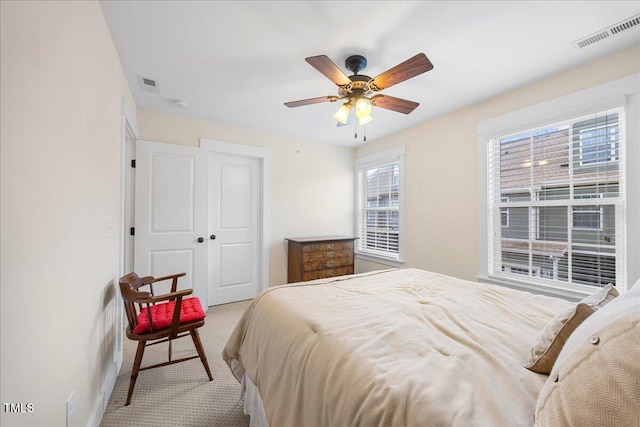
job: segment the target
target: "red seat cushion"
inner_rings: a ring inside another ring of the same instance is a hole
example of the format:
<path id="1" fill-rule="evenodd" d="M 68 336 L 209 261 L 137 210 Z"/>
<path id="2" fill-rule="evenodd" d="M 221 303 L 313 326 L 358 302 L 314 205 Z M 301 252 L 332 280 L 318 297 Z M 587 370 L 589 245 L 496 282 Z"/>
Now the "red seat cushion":
<path id="1" fill-rule="evenodd" d="M 170 326 L 172 319 L 175 305 L 175 301 L 168 302 L 154 305 L 150 307 L 153 321 L 154 330 L 162 329 Z M 204 319 L 206 316 L 198 297 L 193 297 L 182 300 L 180 317 L 179 322 L 181 324 Z M 138 323 L 132 332 L 137 333 L 143 333 L 150 330 L 149 323 L 149 319 L 147 313 L 147 308 L 143 308 L 138 315 Z"/>

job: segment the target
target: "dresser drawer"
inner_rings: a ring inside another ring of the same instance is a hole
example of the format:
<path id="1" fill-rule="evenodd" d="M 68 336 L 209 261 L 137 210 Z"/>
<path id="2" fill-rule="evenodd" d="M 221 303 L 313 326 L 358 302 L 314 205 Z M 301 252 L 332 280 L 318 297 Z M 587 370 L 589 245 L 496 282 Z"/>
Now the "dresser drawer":
<path id="1" fill-rule="evenodd" d="M 353 266 L 348 267 L 338 268 L 332 269 L 328 269 L 309 272 L 302 273 L 302 280 L 305 281 L 317 279 L 329 278 L 344 275 L 353 274 Z"/>
<path id="2" fill-rule="evenodd" d="M 302 249 L 304 253 L 321 252 L 332 251 L 345 251 L 343 250 L 353 251 L 353 241 L 346 242 L 328 242 L 309 244 L 305 244 Z"/>
<path id="3" fill-rule="evenodd" d="M 335 250 L 337 251 L 330 250 L 331 251 L 315 252 L 311 252 L 303 253 L 302 259 L 303 263 L 320 261 L 333 260 L 346 259 L 353 260 L 353 250 Z"/>
<path id="4" fill-rule="evenodd" d="M 303 271 L 306 272 L 324 269 L 329 269 L 338 267 L 353 266 L 353 256 L 349 257 L 337 258 L 328 258 L 324 260 L 312 261 L 303 263 Z"/>

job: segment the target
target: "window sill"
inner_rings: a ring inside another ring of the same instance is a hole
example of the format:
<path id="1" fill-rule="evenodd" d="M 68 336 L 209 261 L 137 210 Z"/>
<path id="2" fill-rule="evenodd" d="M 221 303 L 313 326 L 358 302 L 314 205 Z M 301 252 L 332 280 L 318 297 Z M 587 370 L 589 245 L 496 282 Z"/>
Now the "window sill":
<path id="1" fill-rule="evenodd" d="M 371 262 L 377 263 L 394 267 L 400 268 L 404 266 L 404 260 L 397 260 L 365 253 L 359 252 L 355 252 L 355 258 Z"/>
<path id="2" fill-rule="evenodd" d="M 518 290 L 530 292 L 536 294 L 541 294 L 553 297 L 565 299 L 571 301 L 578 301 L 591 294 L 590 293 L 582 290 L 572 290 L 564 288 L 548 286 L 522 282 L 513 281 L 505 279 L 483 276 L 476 276 L 479 282 L 484 283 L 498 285 Z M 600 288 L 594 288 L 593 292 Z"/>

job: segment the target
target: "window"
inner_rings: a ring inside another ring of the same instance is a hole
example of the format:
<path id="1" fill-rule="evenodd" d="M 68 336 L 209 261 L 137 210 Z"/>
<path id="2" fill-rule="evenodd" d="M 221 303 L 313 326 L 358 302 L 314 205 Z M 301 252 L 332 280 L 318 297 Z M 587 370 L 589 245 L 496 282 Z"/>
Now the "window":
<path id="1" fill-rule="evenodd" d="M 607 162 L 614 162 L 618 160 L 618 153 L 619 149 L 618 144 L 619 134 L 618 118 L 616 113 L 610 116 L 600 117 L 575 124 L 574 133 L 579 141 L 580 159 L 581 166 Z"/>
<path id="2" fill-rule="evenodd" d="M 386 260 L 401 261 L 401 245 L 402 241 L 401 230 L 401 176 L 403 161 L 404 147 L 399 147 L 356 160 L 356 238 L 356 253 Z"/>
<path id="3" fill-rule="evenodd" d="M 529 266 L 525 265 L 507 264 L 502 265 L 502 271 L 507 272 L 512 274 L 516 274 L 528 276 L 532 274 L 533 276 L 540 277 L 540 267 L 534 267 L 532 272 L 529 268 Z"/>
<path id="4" fill-rule="evenodd" d="M 593 230 L 603 230 L 604 226 L 604 211 L 602 206 L 580 206 L 572 208 L 572 225 L 574 229 Z"/>
<path id="5" fill-rule="evenodd" d="M 505 207 L 501 208 L 501 225 L 504 229 L 509 227 L 509 208 L 503 208 Z M 509 202 L 509 198 L 507 197 L 502 197 L 500 202 Z"/>
<path id="6" fill-rule="evenodd" d="M 592 205 L 590 206 L 576 206 L 572 208 L 572 226 L 574 229 L 595 230 L 604 230 L 604 208 L 601 206 Z M 573 197 L 576 199 L 592 199 L 603 198 L 601 193 L 597 194 L 577 194 Z"/>
<path id="7" fill-rule="evenodd" d="M 640 137 L 640 72 L 485 120 L 477 123 L 479 184 L 479 280 L 559 296 L 579 299 L 597 287 L 614 282 L 622 293 L 640 278 L 640 263 L 629 261 L 640 259 L 640 192 L 636 183 L 640 182 L 640 146 L 637 142 Z M 502 227 L 504 209 L 509 209 L 509 227 Z"/>
<path id="8" fill-rule="evenodd" d="M 619 238 L 624 232 L 625 217 L 624 206 L 625 195 L 621 189 L 625 142 L 621 129 L 625 120 L 624 108 L 616 108 L 592 114 L 493 137 L 488 140 L 488 263 L 488 274 L 498 279 L 564 286 L 601 286 L 619 281 L 617 275 L 625 261 L 624 247 Z"/>

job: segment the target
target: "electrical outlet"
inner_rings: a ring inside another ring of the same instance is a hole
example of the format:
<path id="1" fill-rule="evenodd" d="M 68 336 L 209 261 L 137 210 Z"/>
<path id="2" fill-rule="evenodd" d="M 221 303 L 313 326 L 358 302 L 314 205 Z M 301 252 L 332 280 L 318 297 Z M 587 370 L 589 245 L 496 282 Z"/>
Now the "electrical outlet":
<path id="1" fill-rule="evenodd" d="M 75 416 L 75 390 L 72 390 L 66 402 L 66 426 L 68 427 L 72 426 Z"/>

